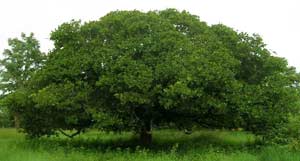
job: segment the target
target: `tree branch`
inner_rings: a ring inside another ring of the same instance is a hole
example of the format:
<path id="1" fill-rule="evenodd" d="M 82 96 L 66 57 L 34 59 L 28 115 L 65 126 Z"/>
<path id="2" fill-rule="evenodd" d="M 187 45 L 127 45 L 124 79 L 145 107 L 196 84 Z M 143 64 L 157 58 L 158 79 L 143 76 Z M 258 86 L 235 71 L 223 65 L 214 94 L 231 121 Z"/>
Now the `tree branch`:
<path id="1" fill-rule="evenodd" d="M 62 133 L 63 135 L 68 137 L 71 138 L 72 138 L 81 133 L 81 129 L 77 130 L 76 132 L 71 134 L 67 134 L 67 133 L 60 129 L 58 131 Z"/>

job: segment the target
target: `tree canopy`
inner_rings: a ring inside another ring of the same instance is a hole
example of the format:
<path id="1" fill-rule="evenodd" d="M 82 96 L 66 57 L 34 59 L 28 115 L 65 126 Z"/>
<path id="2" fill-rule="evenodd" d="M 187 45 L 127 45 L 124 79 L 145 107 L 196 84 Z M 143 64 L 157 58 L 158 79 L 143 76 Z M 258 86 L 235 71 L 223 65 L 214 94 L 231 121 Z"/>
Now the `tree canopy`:
<path id="1" fill-rule="evenodd" d="M 183 129 L 190 128 L 195 125 L 210 128 L 241 128 L 259 134 L 263 134 L 287 121 L 288 116 L 295 110 L 298 102 L 298 84 L 299 78 L 294 68 L 289 67 L 286 60 L 276 56 L 268 50 L 262 39 L 259 35 L 250 35 L 246 33 L 240 33 L 231 28 L 221 24 L 209 26 L 198 17 L 185 11 L 181 12 L 173 9 L 169 9 L 161 11 L 151 11 L 146 13 L 138 11 L 118 11 L 112 12 L 97 20 L 84 23 L 73 21 L 61 25 L 51 33 L 51 39 L 54 43 L 54 49 L 48 53 L 45 63 L 31 77 L 26 79 L 27 84 L 26 89 L 12 92 L 13 107 L 21 111 L 22 128 L 29 134 L 33 136 L 50 135 L 58 131 L 75 129 L 79 133 L 90 127 L 96 127 L 102 130 L 120 131 L 125 130 L 132 130 L 141 134 L 142 140 L 146 143 L 151 141 L 151 127 L 170 126 Z"/>

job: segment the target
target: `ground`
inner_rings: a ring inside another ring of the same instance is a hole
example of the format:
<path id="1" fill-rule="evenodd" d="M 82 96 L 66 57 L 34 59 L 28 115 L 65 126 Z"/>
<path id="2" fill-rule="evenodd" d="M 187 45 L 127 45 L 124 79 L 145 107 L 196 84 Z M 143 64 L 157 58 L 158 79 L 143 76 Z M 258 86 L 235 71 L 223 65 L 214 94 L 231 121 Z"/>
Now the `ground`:
<path id="1" fill-rule="evenodd" d="M 300 161 L 300 152 L 290 151 L 286 147 L 272 146 L 262 146 L 257 143 L 253 135 L 241 131 L 201 130 L 195 131 L 189 135 L 184 134 L 184 132 L 175 130 L 154 130 L 153 142 L 152 146 L 145 149 L 137 145 L 135 136 L 128 132 L 119 134 L 100 132 L 92 130 L 71 140 L 62 136 L 58 137 L 43 138 L 31 140 L 25 139 L 25 136 L 14 129 L 0 129 L 0 161 L 145 161 L 143 160 L 152 161 Z"/>

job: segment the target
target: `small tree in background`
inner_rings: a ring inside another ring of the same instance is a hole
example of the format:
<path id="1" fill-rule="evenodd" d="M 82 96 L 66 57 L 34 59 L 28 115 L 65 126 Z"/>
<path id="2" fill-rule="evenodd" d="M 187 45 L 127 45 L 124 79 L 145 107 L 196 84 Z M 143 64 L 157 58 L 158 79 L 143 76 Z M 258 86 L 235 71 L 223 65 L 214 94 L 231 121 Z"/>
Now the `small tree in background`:
<path id="1" fill-rule="evenodd" d="M 2 107 L 1 109 L 0 107 L 0 127 L 3 128 L 11 127 L 13 126 L 12 123 L 11 118 L 7 109 Z"/>
<path id="2" fill-rule="evenodd" d="M 21 39 L 16 38 L 8 40 L 9 49 L 4 50 L 3 55 L 4 58 L 0 61 L 0 86 L 2 101 L 1 105 L 7 107 L 12 113 L 14 117 L 14 121 L 15 127 L 19 127 L 20 122 L 19 117 L 20 114 L 19 109 L 19 105 L 14 105 L 14 102 L 18 102 L 18 100 L 15 100 L 10 103 L 6 102 L 6 98 L 8 97 L 12 98 L 19 90 L 25 90 L 27 87 L 27 83 L 36 70 L 40 69 L 45 60 L 45 54 L 40 51 L 39 43 L 34 37 L 33 32 L 27 37 L 23 32 L 21 35 Z"/>

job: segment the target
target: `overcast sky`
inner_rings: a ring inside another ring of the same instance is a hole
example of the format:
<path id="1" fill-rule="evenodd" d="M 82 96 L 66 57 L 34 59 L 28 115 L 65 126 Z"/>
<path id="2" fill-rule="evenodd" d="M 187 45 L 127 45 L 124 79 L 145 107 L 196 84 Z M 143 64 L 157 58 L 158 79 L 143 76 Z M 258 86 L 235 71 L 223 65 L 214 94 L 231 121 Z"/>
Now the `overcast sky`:
<path id="1" fill-rule="evenodd" d="M 296 0 L 204 0 L 110 0 L 0 0 L 0 51 L 7 47 L 7 39 L 13 37 L 19 37 L 21 32 L 29 33 L 34 32 L 41 45 L 43 51 L 47 51 L 52 48 L 52 44 L 49 39 L 49 33 L 59 25 L 72 19 L 86 21 L 98 19 L 111 11 L 118 10 L 130 10 L 137 9 L 142 11 L 155 10 L 161 10 L 167 8 L 175 8 L 179 10 L 186 10 L 193 14 L 198 15 L 202 21 L 206 21 L 209 24 L 214 24 L 221 23 L 240 31 L 251 33 L 258 33 L 263 37 L 268 49 L 276 52 L 278 56 L 285 57 L 288 61 L 290 65 L 297 67 L 298 71 L 300 70 L 300 40 L 300 1 Z"/>

